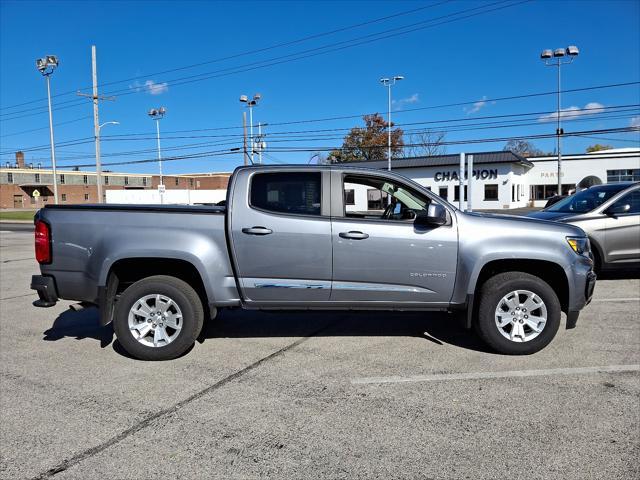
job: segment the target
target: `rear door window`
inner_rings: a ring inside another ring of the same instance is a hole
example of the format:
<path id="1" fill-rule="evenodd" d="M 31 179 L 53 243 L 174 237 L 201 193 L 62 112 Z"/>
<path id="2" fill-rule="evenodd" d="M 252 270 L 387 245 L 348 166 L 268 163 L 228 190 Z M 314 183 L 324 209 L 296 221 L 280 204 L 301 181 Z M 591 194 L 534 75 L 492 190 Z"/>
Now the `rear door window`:
<path id="1" fill-rule="evenodd" d="M 288 214 L 321 215 L 321 172 L 272 172 L 270 173 L 257 173 L 252 176 L 250 192 L 250 205 L 255 208 L 272 212 Z"/>

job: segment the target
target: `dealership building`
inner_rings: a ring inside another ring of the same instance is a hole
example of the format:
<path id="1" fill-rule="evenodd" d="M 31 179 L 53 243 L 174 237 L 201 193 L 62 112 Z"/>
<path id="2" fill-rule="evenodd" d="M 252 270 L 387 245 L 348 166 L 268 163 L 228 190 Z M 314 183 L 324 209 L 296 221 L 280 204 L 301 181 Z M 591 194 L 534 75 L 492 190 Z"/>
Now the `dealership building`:
<path id="1" fill-rule="evenodd" d="M 473 153 L 473 165 L 471 206 L 475 210 L 496 210 L 544 206 L 546 200 L 557 193 L 557 156 L 524 157 L 509 151 Z M 586 176 L 596 176 L 604 183 L 624 181 L 640 181 L 640 148 L 606 150 L 592 153 L 563 155 L 562 172 L 563 193 L 568 193 Z M 53 202 L 53 174 L 51 170 L 41 169 L 25 163 L 23 154 L 17 151 L 15 163 L 0 168 L 0 208 L 17 208 L 34 209 Z M 408 177 L 457 205 L 459 200 L 459 176 L 460 154 L 393 159 L 392 164 L 393 171 Z M 200 173 L 194 174 L 167 175 L 162 178 L 166 189 L 164 203 L 216 203 L 225 198 L 230 173 Z M 103 172 L 104 194 L 106 203 L 161 203 L 158 191 L 159 177 L 155 175 Z M 96 172 L 58 170 L 57 179 L 60 204 L 97 203 Z M 380 190 L 360 190 L 347 193 L 348 209 L 376 210 L 382 202 Z M 387 169 L 387 160 L 352 163 L 348 165 L 382 169 Z M 468 185 L 463 187 L 463 201 L 466 207 Z"/>
<path id="2" fill-rule="evenodd" d="M 526 207 L 543 207 L 548 198 L 557 193 L 557 156 L 524 157 L 509 151 L 473 153 L 473 167 L 471 195 L 471 205 L 473 209 L 510 209 Z M 640 149 L 612 149 L 592 153 L 562 155 L 562 184 L 563 194 L 575 189 L 576 184 L 588 176 L 596 176 L 604 183 L 624 181 L 640 181 Z M 445 155 L 396 159 L 392 163 L 393 171 L 408 177 L 458 206 L 459 198 L 460 154 Z M 376 169 L 387 169 L 387 161 L 368 161 L 351 164 Z M 372 206 L 379 203 L 379 193 L 372 190 L 367 193 L 367 201 Z M 364 196 L 356 194 L 353 200 L 355 209 L 363 208 Z M 467 201 L 468 187 L 465 183 L 463 190 L 463 202 Z M 466 179 L 467 168 L 465 164 L 464 175 Z"/>

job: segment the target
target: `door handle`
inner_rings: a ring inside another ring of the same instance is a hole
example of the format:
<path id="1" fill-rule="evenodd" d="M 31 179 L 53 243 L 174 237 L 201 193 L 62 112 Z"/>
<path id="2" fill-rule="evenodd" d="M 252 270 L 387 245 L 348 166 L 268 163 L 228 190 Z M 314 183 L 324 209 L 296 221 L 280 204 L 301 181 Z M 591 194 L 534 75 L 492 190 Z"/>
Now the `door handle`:
<path id="1" fill-rule="evenodd" d="M 367 239 L 369 236 L 368 234 L 358 231 L 351 231 L 347 232 L 340 232 L 339 235 L 342 238 L 348 239 L 359 240 Z"/>
<path id="2" fill-rule="evenodd" d="M 242 232 L 246 234 L 253 235 L 267 235 L 272 233 L 272 230 L 265 227 L 259 226 L 253 226 L 255 227 L 250 227 L 242 228 Z"/>

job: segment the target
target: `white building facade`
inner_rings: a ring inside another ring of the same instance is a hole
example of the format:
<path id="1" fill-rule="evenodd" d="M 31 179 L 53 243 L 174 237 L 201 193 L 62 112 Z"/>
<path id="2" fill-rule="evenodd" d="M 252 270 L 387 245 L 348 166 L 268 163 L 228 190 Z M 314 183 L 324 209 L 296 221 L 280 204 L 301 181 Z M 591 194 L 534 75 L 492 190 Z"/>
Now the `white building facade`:
<path id="1" fill-rule="evenodd" d="M 475 210 L 496 210 L 544 206 L 546 200 L 557 193 L 557 157 L 535 157 L 525 158 L 509 151 L 473 153 L 473 169 L 471 195 L 471 207 Z M 577 183 L 588 176 L 597 176 L 604 184 L 619 181 L 640 181 L 640 149 L 614 149 L 587 154 L 573 155 L 564 155 L 562 164 L 563 194 L 575 189 Z M 396 159 L 391 165 L 394 172 L 408 177 L 454 204 L 459 205 L 460 154 Z M 346 206 L 352 210 L 373 209 L 380 195 L 372 191 L 353 191 L 353 204 Z M 387 169 L 387 161 L 353 163 L 353 165 L 379 169 Z M 463 207 L 467 208 L 468 193 L 467 164 L 464 170 Z M 369 203 L 368 208 L 362 208 L 365 200 Z"/>

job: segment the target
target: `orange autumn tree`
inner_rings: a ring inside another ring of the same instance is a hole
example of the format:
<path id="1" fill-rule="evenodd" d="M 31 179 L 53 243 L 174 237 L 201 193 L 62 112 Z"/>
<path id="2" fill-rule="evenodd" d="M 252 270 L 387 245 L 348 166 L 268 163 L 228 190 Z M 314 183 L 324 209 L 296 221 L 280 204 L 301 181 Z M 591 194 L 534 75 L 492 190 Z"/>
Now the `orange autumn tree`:
<path id="1" fill-rule="evenodd" d="M 361 161 L 378 160 L 387 160 L 387 155 L 388 135 L 387 130 L 388 124 L 381 115 L 377 114 L 367 115 L 363 116 L 365 127 L 353 127 L 343 140 L 342 147 L 330 153 L 329 157 L 334 163 Z M 391 144 L 392 158 L 402 156 L 403 146 L 403 131 L 399 128 L 393 128 L 395 123 L 391 122 Z"/>

